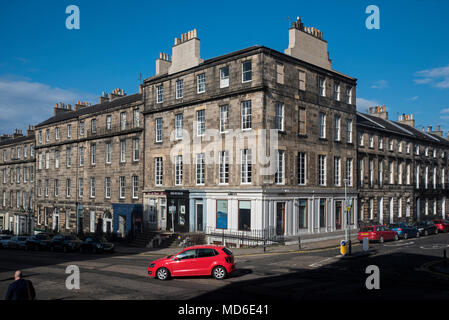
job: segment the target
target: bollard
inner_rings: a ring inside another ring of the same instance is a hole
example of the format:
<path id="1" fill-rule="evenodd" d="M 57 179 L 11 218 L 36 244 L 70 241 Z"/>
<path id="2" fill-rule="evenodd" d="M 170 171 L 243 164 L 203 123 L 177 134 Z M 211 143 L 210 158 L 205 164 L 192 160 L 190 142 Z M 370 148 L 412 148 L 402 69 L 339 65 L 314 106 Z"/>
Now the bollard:
<path id="1" fill-rule="evenodd" d="M 352 245 L 351 240 L 348 240 L 348 253 L 346 254 L 351 255 Z"/>
<path id="2" fill-rule="evenodd" d="M 300 251 L 301 249 L 301 242 L 299 234 L 298 236 L 298 245 Z"/>

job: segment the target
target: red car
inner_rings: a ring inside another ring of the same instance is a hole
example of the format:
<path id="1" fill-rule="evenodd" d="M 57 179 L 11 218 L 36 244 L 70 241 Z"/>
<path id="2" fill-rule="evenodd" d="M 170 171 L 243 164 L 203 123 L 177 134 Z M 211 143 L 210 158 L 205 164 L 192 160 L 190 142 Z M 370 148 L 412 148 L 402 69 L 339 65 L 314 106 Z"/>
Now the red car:
<path id="1" fill-rule="evenodd" d="M 432 221 L 434 222 L 434 223 L 437 227 L 438 231 L 444 232 L 448 232 L 449 230 L 449 222 L 448 220 L 440 219 L 436 219 Z"/>
<path id="2" fill-rule="evenodd" d="M 195 276 L 212 275 L 215 279 L 222 280 L 229 274 L 235 270 L 234 257 L 232 251 L 223 246 L 207 245 L 195 246 L 186 248 L 182 251 L 174 255 L 159 259 L 151 262 L 148 268 L 148 275 L 153 278 L 156 277 L 161 280 L 165 280 L 171 277 L 188 276 Z"/>
<path id="3" fill-rule="evenodd" d="M 371 241 L 378 241 L 382 243 L 387 240 L 393 240 L 398 241 L 399 237 L 397 232 L 386 227 L 381 225 L 376 225 L 372 226 L 367 226 L 361 227 L 359 232 L 358 233 L 358 239 L 361 243 L 363 240 L 363 238 L 367 238 Z"/>

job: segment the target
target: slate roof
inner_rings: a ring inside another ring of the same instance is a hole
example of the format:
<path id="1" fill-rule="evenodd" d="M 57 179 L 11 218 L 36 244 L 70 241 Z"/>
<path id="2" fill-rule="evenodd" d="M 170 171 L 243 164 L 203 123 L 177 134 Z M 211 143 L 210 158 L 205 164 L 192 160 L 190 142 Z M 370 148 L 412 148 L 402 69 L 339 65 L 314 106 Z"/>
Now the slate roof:
<path id="1" fill-rule="evenodd" d="M 108 110 L 119 106 L 124 105 L 138 101 L 142 99 L 142 94 L 137 93 L 137 94 L 130 95 L 123 97 L 114 99 L 114 100 L 91 106 L 83 107 L 76 111 L 61 112 L 50 118 L 42 122 L 35 126 L 35 128 L 41 127 L 50 124 L 68 120 L 92 113 L 95 113 Z"/>
<path id="2" fill-rule="evenodd" d="M 357 125 L 359 125 L 377 130 L 379 130 L 394 134 L 405 136 L 411 139 L 425 141 L 429 143 L 435 143 L 444 145 L 449 148 L 449 140 L 446 139 L 437 135 L 422 131 L 415 128 L 395 121 L 389 120 L 385 120 L 375 116 L 368 114 L 357 112 Z"/>
<path id="3" fill-rule="evenodd" d="M 35 137 L 35 135 L 33 134 L 29 136 L 22 136 L 14 138 L 11 137 L 11 138 L 0 142 L 0 147 L 3 146 L 7 145 L 14 144 L 27 141 L 30 140 L 34 141 Z"/>

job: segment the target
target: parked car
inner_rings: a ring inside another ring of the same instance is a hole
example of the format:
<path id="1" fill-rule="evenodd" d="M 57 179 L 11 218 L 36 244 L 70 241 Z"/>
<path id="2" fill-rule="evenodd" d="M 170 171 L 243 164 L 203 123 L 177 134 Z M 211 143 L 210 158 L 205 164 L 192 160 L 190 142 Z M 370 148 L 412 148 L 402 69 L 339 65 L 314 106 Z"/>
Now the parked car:
<path id="1" fill-rule="evenodd" d="M 82 242 L 77 236 L 71 235 L 57 235 L 52 238 L 52 239 L 50 243 L 50 251 L 63 250 L 64 252 L 75 251 L 79 250 L 80 247 Z"/>
<path id="2" fill-rule="evenodd" d="M 80 252 L 94 252 L 92 253 L 106 252 L 113 253 L 114 251 L 114 245 L 106 240 L 104 237 L 87 237 L 81 244 L 80 248 Z"/>
<path id="3" fill-rule="evenodd" d="M 182 251 L 174 255 L 152 261 L 148 268 L 148 275 L 154 278 L 156 277 L 161 280 L 165 280 L 171 277 L 186 276 L 198 276 L 207 275 L 212 276 L 218 280 L 224 279 L 229 274 L 235 270 L 235 266 L 234 257 L 232 251 L 223 246 L 205 245 L 195 246 L 186 248 Z"/>
<path id="4" fill-rule="evenodd" d="M 390 224 L 388 228 L 397 232 L 399 237 L 404 239 L 408 239 L 410 237 L 419 237 L 420 235 L 418 228 L 414 226 L 404 223 L 398 223 L 394 224 Z"/>
<path id="5" fill-rule="evenodd" d="M 29 237 L 26 242 L 26 250 L 37 250 L 35 251 L 49 249 L 51 240 L 50 236 L 48 234 L 40 233 L 41 234 L 34 235 Z"/>
<path id="6" fill-rule="evenodd" d="M 436 226 L 437 226 L 438 230 L 439 231 L 444 232 L 448 232 L 449 230 L 449 222 L 448 220 L 440 219 L 434 219 L 433 221 Z"/>
<path id="7" fill-rule="evenodd" d="M 2 245 L 6 248 L 17 249 L 25 249 L 26 244 L 27 236 L 13 236 Z"/>
<path id="8" fill-rule="evenodd" d="M 0 235 L 0 248 L 3 248 L 5 243 L 9 241 L 12 237 L 13 236 L 7 235 Z"/>
<path id="9" fill-rule="evenodd" d="M 361 243 L 365 237 L 369 239 L 371 241 L 378 241 L 381 243 L 388 240 L 392 240 L 396 241 L 400 238 L 399 237 L 397 232 L 386 227 L 381 225 L 376 225 L 372 226 L 367 226 L 361 227 L 358 233 L 358 239 Z"/>
<path id="10" fill-rule="evenodd" d="M 426 236 L 430 234 L 438 234 L 438 229 L 434 222 L 432 221 L 421 221 L 417 223 L 414 225 L 418 228 L 420 235 L 422 235 Z"/>

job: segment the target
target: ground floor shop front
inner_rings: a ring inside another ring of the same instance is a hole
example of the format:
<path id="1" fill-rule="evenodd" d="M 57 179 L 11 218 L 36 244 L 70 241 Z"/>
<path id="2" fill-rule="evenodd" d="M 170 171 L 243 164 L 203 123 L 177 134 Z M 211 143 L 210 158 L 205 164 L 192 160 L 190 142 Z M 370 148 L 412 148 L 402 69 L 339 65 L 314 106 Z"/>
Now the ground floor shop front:
<path id="1" fill-rule="evenodd" d="M 166 230 L 178 233 L 191 232 L 203 232 L 207 234 L 220 233 L 260 234 L 264 232 L 269 232 L 278 236 L 290 237 L 305 234 L 327 233 L 345 229 L 347 225 L 351 228 L 357 228 L 357 216 L 353 213 L 358 212 L 357 193 L 351 192 L 346 195 L 342 189 L 329 192 L 271 190 L 256 189 L 252 190 L 227 190 L 162 190 L 144 192 L 144 223 L 154 230 Z M 210 237 L 209 242 L 216 241 Z"/>

